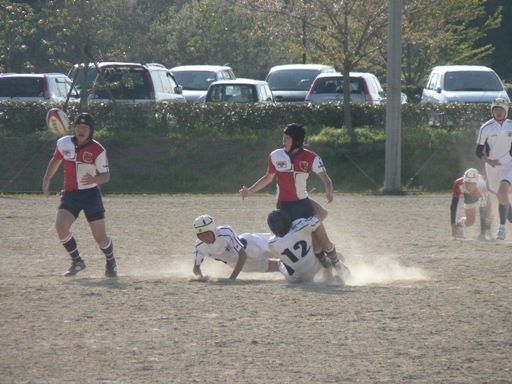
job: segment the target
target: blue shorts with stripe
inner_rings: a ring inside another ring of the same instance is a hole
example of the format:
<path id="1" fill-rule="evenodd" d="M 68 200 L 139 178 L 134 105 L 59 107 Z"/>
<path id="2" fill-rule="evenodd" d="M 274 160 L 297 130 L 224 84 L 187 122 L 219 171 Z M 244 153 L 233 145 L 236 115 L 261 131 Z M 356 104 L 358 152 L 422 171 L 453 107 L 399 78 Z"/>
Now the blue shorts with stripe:
<path id="1" fill-rule="evenodd" d="M 76 218 L 78 218 L 80 212 L 83 210 L 88 222 L 99 220 L 105 218 L 105 211 L 102 199 L 101 189 L 97 187 L 82 190 L 66 191 L 62 191 L 59 209 L 64 209 L 68 211 Z"/>

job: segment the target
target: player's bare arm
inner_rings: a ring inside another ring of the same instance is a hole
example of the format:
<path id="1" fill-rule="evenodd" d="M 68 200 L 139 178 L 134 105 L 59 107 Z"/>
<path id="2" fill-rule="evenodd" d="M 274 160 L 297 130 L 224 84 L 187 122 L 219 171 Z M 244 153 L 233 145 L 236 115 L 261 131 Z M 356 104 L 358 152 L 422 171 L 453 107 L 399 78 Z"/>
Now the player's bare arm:
<path id="1" fill-rule="evenodd" d="M 248 188 L 244 185 L 239 191 L 243 199 L 250 196 L 251 195 L 262 189 L 272 182 L 273 179 L 275 175 L 267 172 L 266 174 L 250 187 Z"/>
<path id="2" fill-rule="evenodd" d="M 334 197 L 333 194 L 333 186 L 332 181 L 326 172 L 320 172 L 322 173 L 318 173 L 318 175 L 324 184 L 326 192 L 326 196 L 327 202 L 328 203 L 332 202 Z"/>
<path id="3" fill-rule="evenodd" d="M 42 189 L 43 192 L 46 197 L 50 196 L 49 195 L 49 190 L 50 182 L 53 177 L 58 169 L 62 161 L 52 158 L 49 163 L 47 167 L 47 169 L 43 178 Z"/>
<path id="4" fill-rule="evenodd" d="M 244 248 L 241 248 L 238 253 L 239 257 L 234 269 L 230 277 L 228 278 L 231 280 L 236 280 L 243 267 L 244 266 L 247 259 L 247 255 Z"/>
<path id="5" fill-rule="evenodd" d="M 83 185 L 98 184 L 98 185 L 106 183 L 110 181 L 110 174 L 109 172 L 105 172 L 100 174 L 94 175 L 87 173 L 82 177 L 81 182 Z"/>

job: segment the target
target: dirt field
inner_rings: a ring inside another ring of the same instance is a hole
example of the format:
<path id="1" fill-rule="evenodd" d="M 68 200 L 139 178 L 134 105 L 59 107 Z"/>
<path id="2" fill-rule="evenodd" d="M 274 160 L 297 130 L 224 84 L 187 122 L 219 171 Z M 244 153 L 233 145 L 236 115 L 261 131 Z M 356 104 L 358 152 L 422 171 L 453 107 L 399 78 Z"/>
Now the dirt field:
<path id="1" fill-rule="evenodd" d="M 204 283 L 192 279 L 193 219 L 199 214 L 210 213 L 218 224 L 230 224 L 239 232 L 268 232 L 265 220 L 274 203 L 272 195 L 255 196 L 244 202 L 237 196 L 106 196 L 109 235 L 113 236 L 119 271 L 118 279 L 104 278 L 104 260 L 92 239 L 84 218 L 80 217 L 73 230 L 88 268 L 73 279 L 61 276 L 70 264 L 53 228 L 58 197 L 26 196 L 0 196 L 0 383 L 230 383 L 512 383 L 512 241 L 477 242 L 477 228 L 467 229 L 465 240 L 454 241 L 449 234 L 449 194 L 400 197 L 337 195 L 328 208 L 327 228 L 354 274 L 353 282 L 344 287 L 319 283 L 289 286 L 279 274 L 242 274 L 237 282 L 229 283 L 224 280 L 231 272 L 220 263 L 208 258 L 201 269 L 211 278 Z"/>

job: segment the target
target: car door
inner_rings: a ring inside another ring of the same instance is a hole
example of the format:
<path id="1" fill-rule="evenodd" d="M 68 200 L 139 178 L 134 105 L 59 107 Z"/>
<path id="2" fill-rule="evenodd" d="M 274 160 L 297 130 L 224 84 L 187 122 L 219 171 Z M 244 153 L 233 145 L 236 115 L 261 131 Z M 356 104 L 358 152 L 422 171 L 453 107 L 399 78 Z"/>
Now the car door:
<path id="1" fill-rule="evenodd" d="M 435 72 L 430 75 L 430 76 L 422 92 L 421 102 L 431 103 L 434 102 L 439 102 L 438 97 L 438 93 L 437 89 L 440 89 L 441 85 L 441 77 L 439 73 Z"/>

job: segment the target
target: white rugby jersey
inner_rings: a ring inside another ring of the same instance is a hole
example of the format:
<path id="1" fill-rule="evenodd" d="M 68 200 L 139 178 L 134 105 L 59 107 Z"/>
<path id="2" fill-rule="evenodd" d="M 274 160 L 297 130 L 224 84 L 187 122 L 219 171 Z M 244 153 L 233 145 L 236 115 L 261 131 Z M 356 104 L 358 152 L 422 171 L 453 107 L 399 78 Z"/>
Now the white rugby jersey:
<path id="1" fill-rule="evenodd" d="M 477 145 L 484 145 L 485 147 L 484 152 L 489 159 L 494 160 L 499 160 L 503 163 L 512 161 L 512 158 L 509 152 L 512 144 L 512 120 L 506 119 L 502 125 L 496 122 L 494 118 L 481 125 L 477 141 Z"/>
<path id="2" fill-rule="evenodd" d="M 194 264 L 200 266 L 206 256 L 223 262 L 232 266 L 236 265 L 238 258 L 238 253 L 241 248 L 244 248 L 237 234 L 231 226 L 218 226 L 215 235 L 215 241 L 211 244 L 207 244 L 198 239 L 195 241 Z"/>
<path id="3" fill-rule="evenodd" d="M 293 221 L 291 230 L 283 238 L 275 236 L 270 239 L 269 246 L 275 257 L 277 257 L 290 269 L 299 274 L 307 271 L 315 267 L 317 260 L 313 250 L 312 241 L 312 232 L 320 225 L 320 221 L 315 217 L 310 217 L 306 219 L 302 218 Z"/>

